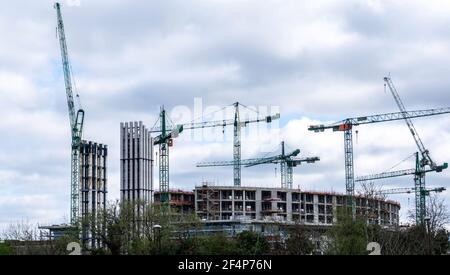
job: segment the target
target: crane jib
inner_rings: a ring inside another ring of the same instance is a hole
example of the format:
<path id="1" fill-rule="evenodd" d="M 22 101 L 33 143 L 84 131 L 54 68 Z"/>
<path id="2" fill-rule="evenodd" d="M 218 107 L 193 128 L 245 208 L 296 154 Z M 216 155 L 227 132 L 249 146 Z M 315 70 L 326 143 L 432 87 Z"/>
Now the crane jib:
<path id="1" fill-rule="evenodd" d="M 355 126 L 366 124 L 371 124 L 375 123 L 393 121 L 400 120 L 404 120 L 405 112 L 396 112 L 392 113 L 388 113 L 376 115 L 362 117 L 350 118 L 337 122 L 325 125 L 324 124 L 308 126 L 308 131 L 321 132 L 327 129 L 331 129 L 334 131 L 341 131 L 350 130 Z M 446 114 L 450 113 L 450 107 L 444 107 L 446 108 L 432 109 L 421 110 L 411 111 L 407 111 L 406 115 L 409 119 L 416 118 L 431 116 Z"/>

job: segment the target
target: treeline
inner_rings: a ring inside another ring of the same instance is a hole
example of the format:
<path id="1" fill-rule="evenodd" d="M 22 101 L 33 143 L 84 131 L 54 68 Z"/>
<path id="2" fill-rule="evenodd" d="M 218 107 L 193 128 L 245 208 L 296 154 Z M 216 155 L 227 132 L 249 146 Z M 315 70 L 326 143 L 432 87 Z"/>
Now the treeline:
<path id="1" fill-rule="evenodd" d="M 346 213 L 336 213 L 339 222 L 331 227 L 317 227 L 313 226 L 277 224 L 266 225 L 264 234 L 252 231 L 246 231 L 238 233 L 208 233 L 202 222 L 193 214 L 178 214 L 171 211 L 171 215 L 164 215 L 164 210 L 157 205 L 146 207 L 142 205 L 126 205 L 116 202 L 108 206 L 104 211 L 93 216 L 83 217 L 78 226 L 83 230 L 69 232 L 58 240 L 48 241 L 46 235 L 35 230 L 32 226 L 22 225 L 11 226 L 3 236 L 9 241 L 0 242 L 0 255 L 17 254 L 49 254 L 68 255 L 67 246 L 70 242 L 79 242 L 79 236 L 89 237 L 82 242 L 83 254 L 96 255 L 303 255 L 320 254 L 343 255 L 368 255 L 367 247 L 368 243 L 375 242 L 380 245 L 382 255 L 437 255 L 446 254 L 449 249 L 449 232 L 444 228 L 445 223 L 434 217 L 433 224 L 412 226 L 405 228 L 386 229 L 376 225 L 369 225 L 365 217 L 354 218 Z"/>

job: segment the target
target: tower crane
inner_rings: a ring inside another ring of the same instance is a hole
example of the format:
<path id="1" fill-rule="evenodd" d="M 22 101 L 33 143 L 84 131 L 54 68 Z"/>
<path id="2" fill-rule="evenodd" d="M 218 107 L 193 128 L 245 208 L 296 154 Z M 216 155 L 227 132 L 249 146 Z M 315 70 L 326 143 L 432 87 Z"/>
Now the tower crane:
<path id="1" fill-rule="evenodd" d="M 280 114 L 279 113 L 269 116 L 260 116 L 255 118 L 242 120 L 240 119 L 239 106 L 247 107 L 237 102 L 233 104 L 235 111 L 234 119 L 223 120 L 204 122 L 193 122 L 185 124 L 180 124 L 173 126 L 169 126 L 167 115 L 165 109 L 161 108 L 159 120 L 160 120 L 160 126 L 152 128 L 149 132 L 152 133 L 160 133 L 160 135 L 155 138 L 154 145 L 159 145 L 159 160 L 160 164 L 159 171 L 160 181 L 161 203 L 165 203 L 168 201 L 169 181 L 169 149 L 173 144 L 173 139 L 177 137 L 182 131 L 187 130 L 220 127 L 225 127 L 230 125 L 234 126 L 233 154 L 235 163 L 234 168 L 234 186 L 240 186 L 241 182 L 241 128 L 245 127 L 249 124 L 263 122 L 269 123 L 280 118 Z"/>
<path id="2" fill-rule="evenodd" d="M 59 3 L 55 3 L 55 7 L 57 14 L 57 32 L 60 46 L 65 84 L 66 94 L 68 106 L 71 135 L 71 193 L 70 216 L 70 221 L 72 225 L 78 222 L 79 210 L 79 193 L 80 171 L 80 147 L 85 113 L 78 102 L 78 106 L 75 106 L 73 97 L 72 80 L 73 76 L 71 70 L 64 29 L 64 26 Z M 77 98 L 79 99 L 78 93 Z"/>
<path id="3" fill-rule="evenodd" d="M 151 130 L 152 133 L 157 132 L 161 134 L 154 139 L 154 145 L 159 145 L 159 170 L 160 192 L 160 200 L 163 206 L 168 202 L 169 182 L 169 147 L 173 145 L 173 139 L 177 137 L 183 130 L 183 125 L 178 125 L 172 129 L 167 129 L 167 123 L 168 123 L 165 109 L 161 106 L 160 119 L 160 127 L 156 130 Z"/>
<path id="4" fill-rule="evenodd" d="M 421 155 L 421 159 L 416 161 L 416 170 L 414 179 L 415 183 L 415 187 L 416 193 L 415 192 L 416 208 L 416 222 L 419 223 L 424 224 L 426 213 L 426 197 L 424 194 L 423 190 L 425 190 L 425 173 L 426 167 L 429 167 L 431 171 L 442 172 L 443 169 L 447 169 L 449 163 L 445 163 L 441 165 L 437 165 L 433 160 L 430 155 L 429 150 L 426 149 L 412 121 L 406 114 L 406 109 L 390 77 L 385 77 L 384 79 L 385 83 L 389 88 L 394 99 L 399 109 L 402 113 L 405 121 L 411 133 Z"/>
<path id="5" fill-rule="evenodd" d="M 394 171 L 386 172 L 382 173 L 356 177 L 355 182 L 361 182 L 377 180 L 405 176 L 410 175 L 414 175 L 414 179 L 415 183 L 420 182 L 425 182 L 425 174 L 429 172 L 434 172 L 434 169 L 425 169 L 421 168 L 421 163 L 418 151 L 415 154 L 416 165 L 416 169 L 409 169 Z M 415 184 L 415 188 L 406 188 L 409 190 L 415 190 L 415 215 L 417 224 L 424 222 L 426 215 L 426 197 L 429 193 L 425 187 L 420 185 Z M 441 168 L 446 169 L 449 165 L 446 163 L 444 163 Z"/>
<path id="6" fill-rule="evenodd" d="M 333 123 L 325 125 L 319 125 L 309 126 L 308 130 L 316 132 L 322 132 L 328 129 L 334 130 L 333 132 L 337 131 L 344 132 L 345 171 L 345 177 L 347 201 L 352 210 L 354 216 L 356 212 L 354 197 L 354 173 L 353 150 L 353 144 L 352 131 L 354 126 L 384 122 L 402 120 L 406 117 L 410 119 L 437 115 L 450 113 L 450 107 L 446 108 L 432 109 L 412 111 L 388 113 L 376 115 L 349 118 Z"/>
<path id="7" fill-rule="evenodd" d="M 249 167 L 264 164 L 269 164 L 271 163 L 276 164 L 280 163 L 281 179 L 281 187 L 284 188 L 292 189 L 293 183 L 293 168 L 302 163 L 315 163 L 316 161 L 320 161 L 320 157 L 295 158 L 300 152 L 299 148 L 288 154 L 285 153 L 285 145 L 284 140 L 281 144 L 282 152 L 280 155 L 270 157 L 249 159 L 245 159 L 240 161 L 239 165 Z M 208 167 L 229 166 L 233 166 L 237 164 L 234 160 L 232 161 L 203 162 L 198 163 L 196 167 Z"/>

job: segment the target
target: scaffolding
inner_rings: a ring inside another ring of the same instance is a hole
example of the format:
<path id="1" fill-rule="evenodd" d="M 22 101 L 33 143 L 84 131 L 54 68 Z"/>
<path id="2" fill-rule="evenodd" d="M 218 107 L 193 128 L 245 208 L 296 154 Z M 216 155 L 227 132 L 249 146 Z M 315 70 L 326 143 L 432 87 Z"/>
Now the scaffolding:
<path id="1" fill-rule="evenodd" d="M 203 214 L 202 216 L 208 220 L 221 220 L 220 213 L 220 192 L 218 189 L 212 188 L 205 184 L 197 191 L 198 198 L 196 199 L 201 201 L 200 206 L 202 207 L 198 210 Z"/>

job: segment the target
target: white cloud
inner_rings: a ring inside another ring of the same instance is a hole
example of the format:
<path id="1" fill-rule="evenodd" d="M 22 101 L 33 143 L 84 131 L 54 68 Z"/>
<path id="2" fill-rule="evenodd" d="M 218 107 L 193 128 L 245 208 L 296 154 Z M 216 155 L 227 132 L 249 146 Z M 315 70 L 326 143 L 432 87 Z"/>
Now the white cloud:
<path id="1" fill-rule="evenodd" d="M 303 156 L 320 156 L 320 162 L 295 168 L 294 184 L 309 190 L 344 191 L 343 133 L 314 133 L 307 131 L 307 126 L 348 117 L 396 111 L 396 107 L 389 93 L 384 93 L 382 77 L 390 72 L 408 109 L 422 109 L 449 105 L 450 42 L 448 28 L 450 8 L 446 1 L 325 1 L 256 1 L 160 1 L 81 1 L 79 6 L 68 6 L 63 1 L 63 14 L 71 59 L 86 116 L 85 138 L 108 144 L 110 152 L 110 200 L 118 197 L 118 179 L 119 125 L 121 121 L 142 120 L 149 127 L 153 126 L 160 105 L 165 105 L 169 110 L 178 105 L 192 106 L 194 97 L 202 97 L 205 106 L 224 106 L 236 101 L 249 105 L 279 106 L 282 116 L 282 129 L 256 138 L 252 137 L 243 140 L 243 157 L 258 157 L 276 149 L 269 141 L 283 138 L 291 148 L 300 148 Z M 19 3 L 7 1 L 0 11 L 0 60 L 0 183 L 0 223 L 26 218 L 54 222 L 68 213 L 70 158 L 70 137 L 58 42 L 55 35 L 55 12 L 50 1 L 28 1 L 29 8 L 23 9 Z M 382 124 L 358 127 L 358 142 L 355 146 L 356 175 L 383 171 L 417 150 L 403 122 Z M 196 162 L 210 160 L 232 160 L 231 128 L 226 130 L 227 141 L 191 142 L 180 136 L 171 153 L 171 184 L 177 187 L 190 188 L 206 179 L 231 185 L 232 168 L 202 169 L 194 167 Z M 450 150 L 449 118 L 443 116 L 417 120 L 417 129 L 437 162 L 447 161 Z M 280 180 L 272 165 L 243 169 L 243 183 L 250 185 L 278 185 Z M 447 186 L 449 175 L 445 172 L 427 177 L 428 186 Z M 406 179 L 382 182 L 385 187 L 403 186 L 411 183 Z M 407 196 L 395 196 L 402 202 L 404 215 L 408 203 Z M 450 199 L 447 191 L 441 196 Z"/>

